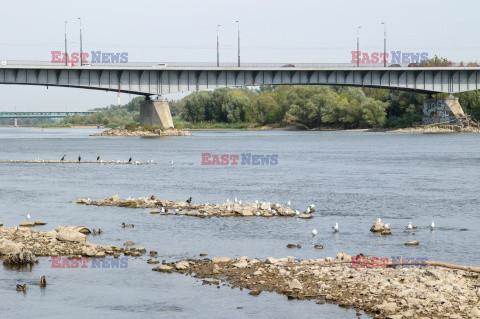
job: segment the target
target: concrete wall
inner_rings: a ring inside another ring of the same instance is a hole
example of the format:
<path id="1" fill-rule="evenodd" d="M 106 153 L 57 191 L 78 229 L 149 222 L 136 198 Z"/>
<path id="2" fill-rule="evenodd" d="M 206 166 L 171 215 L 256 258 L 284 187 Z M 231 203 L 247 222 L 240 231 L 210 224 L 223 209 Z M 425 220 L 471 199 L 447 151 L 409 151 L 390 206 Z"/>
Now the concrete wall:
<path id="1" fill-rule="evenodd" d="M 454 123 L 458 122 L 457 119 L 465 116 L 464 112 L 457 98 L 451 97 L 441 99 L 430 99 L 424 100 L 423 114 L 422 123 L 426 125 L 437 123 Z"/>
<path id="2" fill-rule="evenodd" d="M 173 120 L 171 115 L 168 101 L 165 99 L 150 100 L 141 101 L 140 108 L 140 125 L 158 126 L 163 129 L 174 128 Z"/>

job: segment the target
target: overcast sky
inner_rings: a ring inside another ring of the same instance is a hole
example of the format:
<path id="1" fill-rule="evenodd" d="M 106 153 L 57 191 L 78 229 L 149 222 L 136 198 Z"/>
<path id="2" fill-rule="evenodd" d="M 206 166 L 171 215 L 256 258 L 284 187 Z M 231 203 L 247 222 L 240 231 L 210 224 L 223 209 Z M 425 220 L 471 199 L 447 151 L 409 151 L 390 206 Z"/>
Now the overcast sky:
<path id="1" fill-rule="evenodd" d="M 407 52 L 428 52 L 430 58 L 437 55 L 456 61 L 474 61 L 480 58 L 480 47 L 478 34 L 480 5 L 478 1 L 408 0 L 396 1 L 374 0 L 353 1 L 341 0 L 254 1 L 250 0 L 208 0 L 198 1 L 126 0 L 38 1 L 1 1 L 0 38 L 0 60 L 51 60 L 51 50 L 64 50 L 64 21 L 68 20 L 68 52 L 79 51 L 79 24 L 77 18 L 82 18 L 84 52 L 95 50 L 107 52 L 128 52 L 129 62 L 216 61 L 216 27 L 220 23 L 221 61 L 236 61 L 237 47 L 237 27 L 236 20 L 240 20 L 242 47 L 242 62 L 283 62 L 287 63 L 316 62 L 348 63 L 351 59 L 351 51 L 356 49 L 356 27 L 362 26 L 360 33 L 360 51 L 383 52 L 383 20 L 387 25 L 387 51 L 396 50 Z M 43 111 L 84 110 L 117 103 L 116 93 L 90 90 L 48 87 L 0 85 L 0 110 Z M 131 96 L 122 94 L 120 102 L 125 103 Z"/>

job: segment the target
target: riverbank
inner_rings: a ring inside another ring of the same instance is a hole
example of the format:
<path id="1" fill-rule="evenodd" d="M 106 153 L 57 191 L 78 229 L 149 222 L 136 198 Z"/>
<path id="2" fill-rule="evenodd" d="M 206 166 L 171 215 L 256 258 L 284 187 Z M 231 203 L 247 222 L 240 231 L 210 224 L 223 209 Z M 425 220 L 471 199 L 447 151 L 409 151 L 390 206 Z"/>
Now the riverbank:
<path id="1" fill-rule="evenodd" d="M 135 208 L 152 208 L 151 214 L 171 215 L 201 217 L 201 218 L 210 217 L 290 217 L 298 216 L 300 218 L 309 219 L 313 217 L 312 213 L 315 211 L 313 207 L 308 207 L 305 212 L 301 213 L 292 209 L 292 208 L 275 203 L 266 202 L 252 203 L 237 201 L 229 201 L 219 204 L 212 204 L 208 203 L 200 204 L 193 204 L 185 202 L 176 202 L 168 200 L 158 200 L 153 196 L 149 198 L 145 197 L 137 198 L 121 199 L 117 194 L 109 198 L 96 200 L 84 199 L 77 199 L 77 204 L 100 206 L 111 206 Z"/>
<path id="2" fill-rule="evenodd" d="M 94 136 L 129 136 L 152 137 L 157 137 L 180 136 L 185 136 L 194 135 L 187 131 L 174 129 L 165 129 L 167 130 L 155 129 L 147 130 L 140 128 L 133 130 L 128 130 L 125 128 L 113 128 L 103 132 L 94 134 Z"/>
<path id="3" fill-rule="evenodd" d="M 464 127 L 455 125 L 444 125 L 442 126 L 420 126 L 395 129 L 381 128 L 383 129 L 370 129 L 365 131 L 370 132 L 375 132 L 398 133 L 419 133 L 432 134 L 455 133 L 459 133 L 463 132 L 470 133 L 480 133 L 480 128 L 468 126 Z"/>
<path id="4" fill-rule="evenodd" d="M 211 260 L 184 260 L 155 267 L 154 271 L 170 273 L 175 272 L 190 275 L 203 280 L 203 284 L 213 285 L 218 287 L 225 286 L 250 290 L 249 294 L 254 296 L 264 292 L 275 292 L 286 295 L 289 299 L 314 300 L 318 303 L 333 303 L 343 307 L 362 310 L 376 318 L 388 318 L 395 319 L 419 317 L 440 318 L 480 318 L 479 301 L 478 275 L 480 268 L 473 268 L 469 271 L 440 267 L 430 262 L 420 268 L 401 268 L 406 266 L 399 264 L 397 269 L 391 268 L 392 260 L 388 259 L 383 269 L 373 262 L 374 256 L 350 256 L 340 252 L 335 260 L 330 257 L 313 260 L 300 260 L 294 257 L 276 259 L 271 257 L 263 261 L 246 257 L 232 259 L 225 257 L 215 257 Z M 361 268 L 367 265 L 374 268 Z"/>

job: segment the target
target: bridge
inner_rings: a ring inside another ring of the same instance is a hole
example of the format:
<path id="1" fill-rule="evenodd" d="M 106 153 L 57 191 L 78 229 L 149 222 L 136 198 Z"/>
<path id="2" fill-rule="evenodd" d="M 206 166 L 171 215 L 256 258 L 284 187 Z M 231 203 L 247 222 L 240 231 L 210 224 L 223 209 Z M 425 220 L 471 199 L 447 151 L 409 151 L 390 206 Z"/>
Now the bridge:
<path id="1" fill-rule="evenodd" d="M 429 94 L 440 93 L 456 93 L 480 89 L 480 67 L 466 67 L 459 65 L 440 67 L 412 67 L 396 64 L 385 67 L 381 64 L 370 64 L 357 66 L 352 64 L 305 64 L 243 63 L 241 67 L 222 62 L 219 67 L 214 63 L 197 63 L 155 62 L 79 65 L 68 66 L 42 61 L 2 61 L 0 68 L 0 84 L 35 85 L 78 88 L 111 91 L 150 96 L 155 95 L 160 96 L 172 93 L 206 90 L 227 87 L 238 87 L 268 85 L 331 85 L 379 88 L 412 91 Z M 174 126 L 166 100 L 148 100 L 140 107 L 140 120 L 142 124 L 159 125 L 166 127 Z"/>
<path id="2" fill-rule="evenodd" d="M 0 119 L 4 118 L 5 119 L 31 118 L 64 118 L 68 116 L 72 116 L 79 115 L 79 116 L 90 115 L 94 114 L 94 112 L 0 112 Z"/>

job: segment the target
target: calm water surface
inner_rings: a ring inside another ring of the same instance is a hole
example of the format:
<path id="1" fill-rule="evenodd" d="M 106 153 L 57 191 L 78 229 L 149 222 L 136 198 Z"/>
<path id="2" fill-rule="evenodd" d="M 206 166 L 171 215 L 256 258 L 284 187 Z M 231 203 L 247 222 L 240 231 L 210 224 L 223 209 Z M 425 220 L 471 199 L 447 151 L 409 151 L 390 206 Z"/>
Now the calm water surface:
<path id="1" fill-rule="evenodd" d="M 480 134 L 400 134 L 349 132 L 291 132 L 287 131 L 247 132 L 204 131 L 189 137 L 156 138 L 92 137 L 96 130 L 0 128 L 0 160 L 60 159 L 65 153 L 69 159 L 95 160 L 99 154 L 105 160 L 155 160 L 156 165 L 40 164 L 0 164 L 0 220 L 7 226 L 13 226 L 25 220 L 26 213 L 49 224 L 36 230 L 50 230 L 59 225 L 83 225 L 104 230 L 101 236 L 88 236 L 93 243 L 120 246 L 130 240 L 150 250 L 158 250 L 161 259 L 198 258 L 199 253 L 207 253 L 209 257 L 218 256 L 257 258 L 295 256 L 302 258 L 318 258 L 335 255 L 339 252 L 373 254 L 384 257 L 398 256 L 415 257 L 468 265 L 479 265 L 480 244 L 479 239 Z M 106 317 L 125 318 L 143 317 L 184 318 L 261 317 L 290 318 L 295 316 L 323 318 L 355 318 L 355 313 L 332 305 L 318 305 L 310 301 L 289 301 L 282 295 L 266 293 L 253 297 L 237 289 L 203 286 L 195 278 L 174 274 L 153 273 L 145 258 L 129 259 L 127 269 L 52 269 L 50 258 L 44 258 L 30 271 L 13 271 L 0 268 L 0 316 L 50 318 Z M 178 201 L 193 196 L 193 201 L 217 203 L 236 197 L 245 201 L 292 201 L 292 207 L 301 210 L 314 202 L 317 212 L 312 220 L 266 218 L 220 218 L 200 219 L 188 217 L 151 215 L 147 210 L 75 205 L 76 198 L 105 198 L 116 194 L 125 197 L 151 196 Z M 279 154 L 279 164 L 275 166 L 200 166 L 203 151 L 218 154 Z M 391 224 L 393 236 L 376 236 L 368 230 L 378 217 Z M 15 292 L 15 283 L 35 284 L 41 275 L 46 275 L 49 286 L 43 290 L 33 284 L 26 294 Z M 413 234 L 403 231 L 410 220 L 419 227 Z M 290 250 L 285 247 L 287 243 L 301 243 L 302 249 Z M 408 240 L 418 240 L 421 246 L 409 247 L 402 245 Z M 134 229 L 121 229 L 121 222 L 136 224 Z M 330 230 L 336 221 L 341 231 L 335 234 Z M 433 233 L 428 228 L 433 219 L 438 227 Z M 325 250 L 314 250 L 316 242 L 325 245 Z M 315 239 L 310 235 L 313 227 L 320 233 Z"/>

